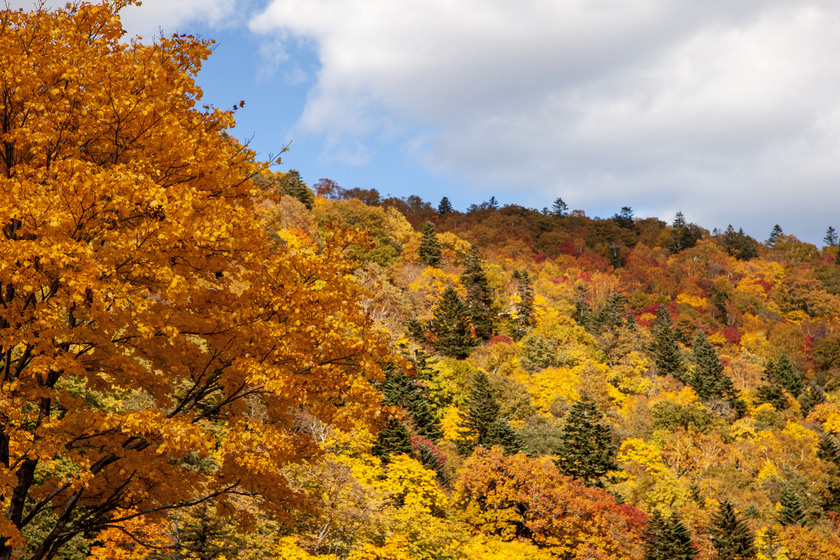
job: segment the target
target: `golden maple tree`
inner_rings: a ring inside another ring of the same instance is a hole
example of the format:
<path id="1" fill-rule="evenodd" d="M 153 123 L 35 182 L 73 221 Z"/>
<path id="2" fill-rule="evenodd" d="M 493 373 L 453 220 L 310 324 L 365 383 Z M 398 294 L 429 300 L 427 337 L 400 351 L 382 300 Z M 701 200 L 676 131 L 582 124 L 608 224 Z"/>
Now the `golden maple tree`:
<path id="1" fill-rule="evenodd" d="M 368 383 L 386 352 L 385 341 L 356 303 L 360 293 L 350 274 L 354 265 L 343 255 L 352 235 L 337 232 L 315 243 L 301 232 L 272 242 L 258 213 L 262 195 L 250 179 L 265 166 L 253 162 L 253 154 L 223 133 L 233 125 L 233 112 L 198 105 L 202 95 L 193 78 L 210 51 L 209 44 L 187 36 L 164 37 L 150 44 L 124 40 L 118 13 L 130 0 L 108 0 L 96 5 L 79 4 L 56 10 L 0 11 L 0 402 L 0 559 L 11 558 L 13 549 L 27 544 L 30 559 L 49 557 L 74 535 L 120 525 L 140 514 L 152 520 L 171 509 L 213 499 L 220 513 L 236 507 L 235 495 L 260 495 L 264 511 L 280 515 L 298 500 L 281 473 L 283 465 L 317 458 L 318 448 L 295 418 L 304 413 L 338 425 L 363 421 L 375 413 L 379 395 Z"/>

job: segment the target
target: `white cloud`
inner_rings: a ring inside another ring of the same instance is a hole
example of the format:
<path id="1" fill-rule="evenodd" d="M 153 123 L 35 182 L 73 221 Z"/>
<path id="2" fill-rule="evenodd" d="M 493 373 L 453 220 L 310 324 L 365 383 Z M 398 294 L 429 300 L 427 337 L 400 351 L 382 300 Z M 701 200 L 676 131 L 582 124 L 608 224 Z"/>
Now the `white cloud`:
<path id="1" fill-rule="evenodd" d="M 166 36 L 178 32 L 180 27 L 197 23 L 213 26 L 227 25 L 236 20 L 241 10 L 237 10 L 237 0 L 143 0 L 141 6 L 129 6 L 123 9 L 120 14 L 123 25 L 130 36 L 139 35 L 145 38 L 151 38 L 158 35 L 161 29 Z M 40 0 L 8 0 L 9 8 L 30 10 L 40 5 Z M 45 0 L 44 5 L 47 9 L 63 8 L 69 0 Z"/>
<path id="2" fill-rule="evenodd" d="M 688 216 L 712 227 L 727 221 L 764 227 L 760 214 L 783 214 L 816 212 L 807 201 L 834 196 L 833 183 L 840 179 L 839 97 L 840 67 L 833 61 L 840 50 L 840 6 L 830 1 L 723 0 L 700 2 L 692 0 L 536 0 L 517 2 L 478 0 L 275 0 L 251 21 L 251 30 L 287 39 L 305 39 L 315 44 L 322 65 L 297 130 L 326 136 L 333 146 L 362 143 L 378 134 L 418 123 L 437 132 L 423 141 L 422 161 L 430 168 L 462 177 L 479 186 L 541 191 L 548 201 L 559 193 L 581 208 L 605 201 L 662 211 L 682 207 Z"/>

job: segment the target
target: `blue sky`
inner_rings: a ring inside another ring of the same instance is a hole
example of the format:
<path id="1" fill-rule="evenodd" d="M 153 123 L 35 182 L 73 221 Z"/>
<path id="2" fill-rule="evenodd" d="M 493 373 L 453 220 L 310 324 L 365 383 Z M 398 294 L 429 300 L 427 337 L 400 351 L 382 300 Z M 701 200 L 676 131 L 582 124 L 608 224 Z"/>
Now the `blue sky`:
<path id="1" fill-rule="evenodd" d="M 542 208 L 559 196 L 588 215 L 608 217 L 627 204 L 639 214 L 671 221 L 677 210 L 708 229 L 732 224 L 763 240 L 775 224 L 805 240 L 818 243 L 829 224 L 840 230 L 840 4 L 833 0 L 553 0 L 327 0 L 146 0 L 141 7 L 125 8 L 122 21 L 130 33 L 150 37 L 157 31 L 187 33 L 217 40 L 217 49 L 197 78 L 208 102 L 223 108 L 245 100 L 235 133 L 265 157 L 292 142 L 280 170 L 297 169 L 310 185 L 325 176 L 345 187 L 377 188 L 383 195 L 419 195 L 435 204 L 446 194 L 459 210 L 495 196 L 500 202 Z M 11 6 L 29 8 L 33 1 L 11 0 Z"/>

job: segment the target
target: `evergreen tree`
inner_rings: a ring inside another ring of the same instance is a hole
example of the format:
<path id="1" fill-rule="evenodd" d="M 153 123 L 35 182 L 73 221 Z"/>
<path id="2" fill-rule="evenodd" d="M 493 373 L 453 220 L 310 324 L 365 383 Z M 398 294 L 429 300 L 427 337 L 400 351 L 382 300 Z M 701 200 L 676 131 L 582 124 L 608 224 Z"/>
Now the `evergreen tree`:
<path id="1" fill-rule="evenodd" d="M 799 398 L 802 416 L 806 417 L 809 415 L 816 405 L 820 404 L 826 401 L 827 398 L 825 392 L 818 386 L 812 383 L 807 388 Z"/>
<path id="2" fill-rule="evenodd" d="M 616 447 L 612 442 L 612 434 L 610 428 L 603 420 L 603 416 L 592 401 L 584 399 L 574 403 L 568 415 L 559 437 L 559 443 L 555 450 L 557 457 L 555 462 L 562 473 L 584 481 L 588 485 L 601 485 L 600 480 L 607 472 L 618 468 L 615 461 Z"/>
<path id="3" fill-rule="evenodd" d="M 740 417 L 746 412 L 746 405 L 739 399 L 731 379 L 725 373 L 717 351 L 708 340 L 702 330 L 698 330 L 694 340 L 693 351 L 695 367 L 689 382 L 701 399 L 706 401 L 717 398 L 726 400 Z"/>
<path id="4" fill-rule="evenodd" d="M 690 533 L 686 526 L 682 523 L 676 513 L 673 513 L 669 519 L 664 519 L 657 510 L 650 521 L 644 535 L 645 556 L 643 560 L 692 560 L 697 556 L 698 552 L 692 542 Z"/>
<path id="5" fill-rule="evenodd" d="M 415 434 L 433 441 L 439 440 L 443 435 L 440 423 L 435 416 L 424 389 L 417 381 L 416 377 L 408 377 L 402 370 L 393 367 L 386 369 L 386 378 L 379 387 L 384 397 L 383 404 L 390 406 L 398 406 L 409 413 L 413 430 Z"/>
<path id="6" fill-rule="evenodd" d="M 756 547 L 754 536 L 744 520 L 740 519 L 732 506 L 728 501 L 724 501 L 720 506 L 717 512 L 712 515 L 710 531 L 712 543 L 717 553 L 717 560 L 746 560 L 755 558 L 758 551 Z"/>
<path id="7" fill-rule="evenodd" d="M 559 197 L 555 199 L 552 205 L 551 212 L 555 217 L 562 218 L 566 216 L 568 211 L 568 205 Z"/>
<path id="8" fill-rule="evenodd" d="M 511 337 L 515 340 L 519 340 L 527 331 L 528 327 L 532 326 L 534 322 L 534 296 L 531 281 L 527 271 L 514 270 L 513 276 L 519 283 L 518 289 L 519 301 L 516 305 L 516 317 L 513 322 L 511 329 Z"/>
<path id="9" fill-rule="evenodd" d="M 438 207 L 438 214 L 441 215 L 447 214 L 453 212 L 453 208 L 448 198 L 449 197 L 444 196 L 441 200 Z"/>
<path id="10" fill-rule="evenodd" d="M 803 526 L 807 523 L 807 519 L 804 508 L 796 493 L 791 488 L 785 488 L 780 495 L 780 503 L 781 507 L 778 513 L 778 521 L 783 525 L 798 525 Z"/>
<path id="11" fill-rule="evenodd" d="M 379 432 L 376 443 L 371 450 L 372 454 L 387 460 L 388 456 L 394 454 L 411 454 L 412 450 L 411 441 L 411 435 L 407 427 L 398 420 L 392 419 L 387 422 L 385 427 Z"/>
<path id="12" fill-rule="evenodd" d="M 652 327 L 653 341 L 651 347 L 651 352 L 657 372 L 661 375 L 670 374 L 682 382 L 687 381 L 685 364 L 677 342 L 675 331 L 673 330 L 669 314 L 663 306 L 658 311 Z"/>
<path id="13" fill-rule="evenodd" d="M 459 424 L 460 432 L 460 438 L 458 446 L 462 453 L 466 454 L 472 451 L 476 446 L 489 447 L 500 445 L 504 448 L 506 453 L 515 453 L 523 447 L 519 436 L 506 420 L 500 417 L 500 407 L 492 393 L 488 376 L 482 370 L 474 375 L 469 393 L 467 397 L 467 407 L 462 420 Z"/>
<path id="14" fill-rule="evenodd" d="M 696 225 L 692 223 L 687 223 L 684 216 L 681 211 L 676 213 L 672 226 L 670 250 L 673 255 L 683 250 L 694 247 L 698 240 L 702 238 L 702 230 Z"/>
<path id="15" fill-rule="evenodd" d="M 774 225 L 768 238 L 766 242 L 767 246 L 774 247 L 778 237 L 782 235 L 783 231 L 779 224 Z"/>
<path id="16" fill-rule="evenodd" d="M 438 352 L 446 356 L 462 359 L 467 358 L 475 344 L 469 319 L 469 310 L 450 285 L 444 292 L 435 311 L 434 316 L 429 325 L 429 329 L 434 337 L 433 345 Z"/>
<path id="17" fill-rule="evenodd" d="M 461 281 L 467 292 L 467 305 L 476 338 L 485 341 L 491 339 L 494 333 L 493 318 L 494 317 L 492 291 L 487 280 L 486 274 L 483 268 L 477 247 L 473 244 L 467 257 L 465 270 L 461 275 Z"/>
<path id="18" fill-rule="evenodd" d="M 773 372 L 774 381 L 795 397 L 799 397 L 804 388 L 804 383 L 800 375 L 794 369 L 792 364 L 786 354 L 782 353 L 775 365 Z"/>
<path id="19" fill-rule="evenodd" d="M 838 234 L 836 230 L 831 226 L 829 226 L 825 235 L 824 240 L 827 246 L 834 247 L 838 245 Z"/>
<path id="20" fill-rule="evenodd" d="M 625 206 L 621 208 L 620 212 L 614 215 L 612 219 L 621 227 L 627 229 L 633 229 L 635 224 L 634 221 L 632 208 L 629 206 Z"/>
<path id="21" fill-rule="evenodd" d="M 434 267 L 438 267 L 441 260 L 441 250 L 439 242 L 435 233 L 434 225 L 430 222 L 425 222 L 422 227 L 422 235 L 421 244 L 418 250 L 418 259 L 423 264 Z"/>
<path id="22" fill-rule="evenodd" d="M 574 296 L 575 311 L 573 317 L 578 324 L 588 329 L 588 327 L 592 318 L 592 306 L 589 300 L 590 297 L 587 288 L 581 283 L 575 285 L 574 290 L 575 298 Z"/>
<path id="23" fill-rule="evenodd" d="M 278 180 L 281 189 L 281 193 L 295 198 L 305 205 L 307 209 L 313 209 L 315 197 L 313 192 L 305 183 L 302 179 L 298 171 L 294 170 L 290 170 Z"/>

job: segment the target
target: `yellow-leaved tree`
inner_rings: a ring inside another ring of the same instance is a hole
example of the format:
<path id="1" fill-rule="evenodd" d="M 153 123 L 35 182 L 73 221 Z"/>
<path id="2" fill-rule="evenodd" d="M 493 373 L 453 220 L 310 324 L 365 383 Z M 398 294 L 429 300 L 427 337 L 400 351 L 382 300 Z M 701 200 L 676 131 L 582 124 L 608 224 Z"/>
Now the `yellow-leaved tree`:
<path id="1" fill-rule="evenodd" d="M 302 414 L 341 426 L 368 419 L 377 411 L 378 394 L 369 384 L 386 352 L 386 343 L 357 304 L 359 288 L 351 281 L 352 263 L 343 255 L 352 235 L 337 232 L 316 243 L 299 234 L 272 241 L 255 208 L 262 207 L 261 193 L 249 179 L 264 166 L 253 163 L 253 154 L 223 133 L 234 124 L 232 112 L 197 105 L 202 95 L 193 78 L 210 51 L 209 44 L 184 35 L 147 44 L 124 40 L 118 12 L 131 0 L 107 0 L 98 5 L 78 4 L 57 10 L 0 11 L 0 483 L 0 559 L 19 558 L 45 559 L 75 535 L 126 524 L 140 514 L 152 522 L 171 509 L 212 501 L 219 512 L 232 512 L 242 495 L 260 496 L 263 511 L 280 516 L 299 500 L 282 475 L 283 466 L 318 457 L 310 433 L 295 420 Z"/>

